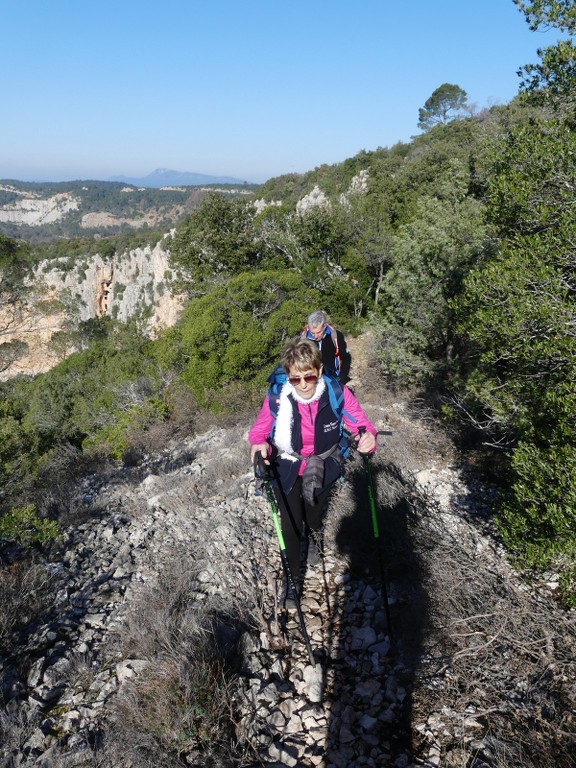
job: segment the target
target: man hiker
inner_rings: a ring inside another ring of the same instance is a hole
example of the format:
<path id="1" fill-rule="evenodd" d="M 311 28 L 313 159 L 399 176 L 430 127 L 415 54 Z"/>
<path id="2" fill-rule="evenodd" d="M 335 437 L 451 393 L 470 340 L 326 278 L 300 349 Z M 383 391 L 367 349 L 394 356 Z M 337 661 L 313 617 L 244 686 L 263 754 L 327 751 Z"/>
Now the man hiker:
<path id="1" fill-rule="evenodd" d="M 257 418 L 248 435 L 253 463 L 258 453 L 263 458 L 277 503 L 289 569 L 299 594 L 301 587 L 300 575 L 302 543 L 310 564 L 318 560 L 318 546 L 323 514 L 335 483 L 342 474 L 342 465 L 348 442 L 343 426 L 350 433 L 361 453 L 372 454 L 376 449 L 376 428 L 368 419 L 353 393 L 336 379 L 325 375 L 319 348 L 313 341 L 299 337 L 286 344 L 281 357 L 281 368 L 285 374 L 283 385 L 273 394 L 269 390 Z M 295 597 L 285 579 L 283 599 L 287 606 L 293 606 Z"/>
<path id="2" fill-rule="evenodd" d="M 350 379 L 351 356 L 348 350 L 345 338 L 342 332 L 337 330 L 329 323 L 329 319 L 326 313 L 322 311 L 316 311 L 308 316 L 308 321 L 303 331 L 302 336 L 314 342 L 319 348 L 325 371 L 338 378 L 345 385 Z"/>

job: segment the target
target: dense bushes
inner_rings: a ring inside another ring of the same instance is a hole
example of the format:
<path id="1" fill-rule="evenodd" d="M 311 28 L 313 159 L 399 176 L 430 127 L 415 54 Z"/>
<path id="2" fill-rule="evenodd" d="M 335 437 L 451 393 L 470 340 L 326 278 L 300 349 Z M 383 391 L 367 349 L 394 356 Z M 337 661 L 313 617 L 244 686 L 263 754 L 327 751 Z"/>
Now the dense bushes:
<path id="1" fill-rule="evenodd" d="M 466 289 L 459 302 L 460 330 L 473 342 L 477 355 L 464 387 L 469 400 L 491 416 L 493 433 L 503 436 L 511 447 L 511 491 L 505 503 L 500 526 L 507 542 L 526 565 L 548 566 L 559 552 L 568 552 L 576 548 L 576 486 L 573 480 L 576 463 L 576 283 L 576 263 L 574 255 L 574 224 L 572 207 L 576 188 L 576 134 L 563 121 L 547 120 L 513 129 L 491 157 L 487 212 L 502 241 L 502 247 L 485 264 L 473 270 L 466 280 Z"/>
<path id="2" fill-rule="evenodd" d="M 392 235 L 390 249 L 392 264 L 381 282 L 381 309 L 378 325 L 381 330 L 380 356 L 384 371 L 394 379 L 407 382 L 429 383 L 445 379 L 450 372 L 459 347 L 454 325 L 454 314 L 450 301 L 459 293 L 464 278 L 471 266 L 482 260 L 490 245 L 479 202 L 467 194 L 465 177 L 457 172 L 462 170 L 459 163 L 452 162 L 453 177 L 462 179 L 460 190 L 455 182 L 448 193 L 422 197 L 416 205 L 413 221 L 400 226 Z"/>
<path id="3" fill-rule="evenodd" d="M 179 323 L 158 342 L 156 351 L 166 365 L 177 368 L 183 379 L 198 398 L 203 401 L 207 392 L 236 381 L 255 383 L 262 392 L 267 376 L 275 366 L 284 340 L 300 331 L 311 308 L 319 305 L 320 292 L 306 286 L 301 276 L 292 272 L 276 272 L 241 273 L 221 287 L 215 288 L 204 296 L 190 301 Z"/>
<path id="4" fill-rule="evenodd" d="M 221 286 L 233 277 L 251 270 L 272 270 L 285 269 L 299 274 L 311 285 L 317 288 L 329 302 L 335 284 L 342 284 L 351 296 L 356 292 L 343 264 L 343 259 L 354 240 L 346 208 L 339 205 L 315 206 L 301 214 L 275 206 L 258 213 L 252 202 L 229 198 L 213 193 L 204 198 L 198 209 L 179 227 L 170 245 L 171 261 L 181 274 L 181 287 L 191 296 L 205 295 L 213 286 Z"/>
<path id="5" fill-rule="evenodd" d="M 45 374 L 32 380 L 14 379 L 3 384 L 0 393 L 0 446 L 0 504 L 5 504 L 27 488 L 33 487 L 37 474 L 59 447 L 66 446 L 88 449 L 103 445 L 109 455 L 120 458 L 127 445 L 126 432 L 136 422 L 146 425 L 164 417 L 166 411 L 160 373 L 148 350 L 151 342 L 140 335 L 135 328 L 103 323 L 103 335 L 84 351 L 72 355 Z"/>

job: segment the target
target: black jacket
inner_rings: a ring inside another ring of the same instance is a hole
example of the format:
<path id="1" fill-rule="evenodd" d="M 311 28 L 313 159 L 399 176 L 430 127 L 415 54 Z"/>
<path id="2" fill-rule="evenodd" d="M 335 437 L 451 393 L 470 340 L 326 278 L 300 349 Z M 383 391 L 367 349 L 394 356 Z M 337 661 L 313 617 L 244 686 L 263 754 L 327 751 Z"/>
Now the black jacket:
<path id="1" fill-rule="evenodd" d="M 320 348 L 323 366 L 327 374 L 337 377 L 341 383 L 346 384 L 350 379 L 351 356 L 348 350 L 345 338 L 342 332 L 328 327 L 322 340 L 318 341 L 311 338 L 309 333 L 305 334 L 307 339 L 317 344 Z M 336 357 L 336 347 L 332 337 L 333 333 L 336 333 L 339 357 Z"/>
<path id="2" fill-rule="evenodd" d="M 316 456 L 339 444 L 340 440 L 340 422 L 330 403 L 329 394 L 325 390 L 319 401 L 317 414 L 314 423 L 314 449 Z M 275 447 L 273 453 L 277 471 L 276 479 L 286 494 L 291 490 L 298 476 L 301 461 L 291 461 L 280 456 Z M 341 452 L 337 450 L 333 455 L 325 459 L 324 466 L 324 478 L 322 490 L 334 483 L 342 474 Z M 293 447 L 295 451 L 299 451 L 302 444 L 300 411 L 293 397 L 289 396 L 293 411 Z"/>

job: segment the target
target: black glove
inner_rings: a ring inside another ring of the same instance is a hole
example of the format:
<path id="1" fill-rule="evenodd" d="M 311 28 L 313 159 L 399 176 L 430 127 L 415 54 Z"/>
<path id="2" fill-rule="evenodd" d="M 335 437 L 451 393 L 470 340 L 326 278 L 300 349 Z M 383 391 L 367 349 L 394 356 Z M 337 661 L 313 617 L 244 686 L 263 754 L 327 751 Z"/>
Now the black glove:
<path id="1" fill-rule="evenodd" d="M 306 504 L 311 505 L 316 504 L 316 492 L 322 489 L 324 477 L 324 460 L 317 456 L 311 456 L 306 459 L 306 466 L 302 478 L 302 493 Z"/>

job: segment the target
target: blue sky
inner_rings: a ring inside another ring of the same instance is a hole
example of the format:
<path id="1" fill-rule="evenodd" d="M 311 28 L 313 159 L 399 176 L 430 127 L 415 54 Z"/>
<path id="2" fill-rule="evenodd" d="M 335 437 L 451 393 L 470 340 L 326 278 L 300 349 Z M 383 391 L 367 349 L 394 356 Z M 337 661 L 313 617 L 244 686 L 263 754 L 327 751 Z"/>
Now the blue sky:
<path id="1" fill-rule="evenodd" d="M 113 175 L 145 176 L 157 168 L 229 176 L 257 182 L 285 173 L 304 172 L 320 165 L 338 163 L 360 151 L 390 146 L 418 134 L 418 110 L 437 87 L 446 82 L 458 84 L 479 108 L 506 103 L 518 92 L 518 67 L 537 60 L 536 49 L 554 43 L 554 33 L 532 32 L 511 0 L 260 0 L 0 0 L 0 75 L 2 110 L 0 121 L 0 178 L 31 180 L 108 179 Z"/>

